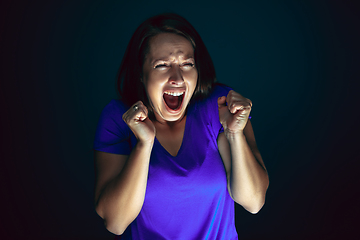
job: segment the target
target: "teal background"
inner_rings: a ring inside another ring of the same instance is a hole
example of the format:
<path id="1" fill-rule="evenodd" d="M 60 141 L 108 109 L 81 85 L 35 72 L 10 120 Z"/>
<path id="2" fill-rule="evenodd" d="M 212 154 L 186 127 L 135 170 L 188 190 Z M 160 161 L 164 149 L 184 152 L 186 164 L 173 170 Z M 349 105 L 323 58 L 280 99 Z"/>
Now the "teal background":
<path id="1" fill-rule="evenodd" d="M 240 239 L 354 239 L 355 223 L 359 214 L 358 145 L 358 89 L 356 84 L 359 79 L 359 13 L 356 1 L 228 1 L 108 1 L 57 1 L 8 1 L 0 3 L 0 38 L 1 164 L 1 214 L 0 235 L 5 239 L 113 239 L 113 235 L 106 230 L 93 208 L 94 171 L 92 146 L 97 122 L 102 108 L 112 99 L 117 97 L 115 89 L 116 75 L 127 44 L 138 25 L 150 16 L 165 12 L 175 12 L 186 18 L 199 32 L 214 62 L 218 81 L 226 84 L 253 101 L 252 121 L 257 141 L 270 176 L 270 183 L 265 206 L 257 215 L 252 215 L 236 204 L 236 225 Z"/>

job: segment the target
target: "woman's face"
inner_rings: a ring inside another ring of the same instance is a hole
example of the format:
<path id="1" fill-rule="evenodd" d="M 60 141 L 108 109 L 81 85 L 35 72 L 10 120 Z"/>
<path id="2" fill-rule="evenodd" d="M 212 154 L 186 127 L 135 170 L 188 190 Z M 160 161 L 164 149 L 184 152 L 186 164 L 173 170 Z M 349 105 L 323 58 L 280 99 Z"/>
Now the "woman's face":
<path id="1" fill-rule="evenodd" d="M 194 92 L 197 83 L 198 73 L 195 65 L 194 50 L 191 43 L 185 38 L 179 35 L 171 33 L 160 33 L 149 40 L 149 52 L 145 58 L 143 68 L 143 81 L 150 103 L 154 110 L 155 116 L 158 121 L 174 121 L 181 120 L 185 113 L 188 104 Z"/>

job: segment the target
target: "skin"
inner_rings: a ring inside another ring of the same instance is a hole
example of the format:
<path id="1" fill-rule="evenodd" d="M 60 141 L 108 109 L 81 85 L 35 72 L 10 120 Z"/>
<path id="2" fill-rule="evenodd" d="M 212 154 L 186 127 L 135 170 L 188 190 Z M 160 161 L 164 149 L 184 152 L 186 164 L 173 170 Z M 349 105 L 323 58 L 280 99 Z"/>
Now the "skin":
<path id="1" fill-rule="evenodd" d="M 143 81 L 149 101 L 154 111 L 155 117 L 154 126 L 156 129 L 156 136 L 158 140 L 162 145 L 171 155 L 176 156 L 179 149 L 180 149 L 184 133 L 186 118 L 186 109 L 195 90 L 197 82 L 198 73 L 195 65 L 194 50 L 190 42 L 185 38 L 176 34 L 168 33 L 161 33 L 154 37 L 150 41 L 150 50 L 144 62 L 143 69 Z M 184 92 L 181 108 L 177 111 L 169 111 L 163 98 L 164 92 Z"/>
<path id="2" fill-rule="evenodd" d="M 137 110 L 132 107 L 123 115 L 123 119 L 137 138 L 137 144 L 129 155 L 121 155 L 95 151 L 96 176 L 95 193 L 95 204 L 97 213 L 103 218 L 107 229 L 115 234 L 121 235 L 130 223 L 137 217 L 143 205 L 147 183 L 149 163 L 155 136 L 168 152 L 174 156 L 177 154 L 183 140 L 186 118 L 186 108 L 196 87 L 197 79 L 197 71 L 193 57 L 194 51 L 190 42 L 184 37 L 169 33 L 162 33 L 150 39 L 150 50 L 144 62 L 142 80 L 155 115 L 155 120 L 151 121 L 148 117 L 148 110 L 141 101 L 136 102 Z M 218 99 L 219 119 L 223 126 L 225 131 L 218 136 L 218 147 L 226 170 L 228 182 L 228 189 L 231 197 L 249 211 L 255 213 L 260 210 L 265 200 L 265 195 L 268 185 L 268 176 L 260 154 L 257 148 L 251 124 L 248 118 L 252 105 L 250 100 L 231 90 L 227 95 Z M 163 98 L 164 91 L 185 92 L 181 108 L 175 112 L 166 108 Z"/>
<path id="3" fill-rule="evenodd" d="M 252 102 L 234 91 L 230 90 L 227 96 L 218 98 L 219 119 L 224 129 L 223 133 L 219 134 L 217 142 L 220 154 L 224 163 L 227 175 L 227 179 L 229 194 L 238 204 L 242 205 L 245 209 L 254 214 L 261 209 L 265 202 L 265 196 L 269 183 L 268 175 L 260 153 L 257 147 L 251 123 L 248 118 L 252 107 Z"/>
<path id="4" fill-rule="evenodd" d="M 143 81 L 147 94 L 156 117 L 156 121 L 162 124 L 168 124 L 168 122 L 174 122 L 172 124 L 181 121 L 185 114 L 186 108 L 194 92 L 197 82 L 197 78 L 198 74 L 195 66 L 194 51 L 190 42 L 185 37 L 170 33 L 161 33 L 154 37 L 150 41 L 150 50 L 144 61 L 143 70 Z M 181 107 L 180 111 L 170 112 L 166 109 L 165 103 L 163 99 L 163 95 L 165 91 L 181 92 L 185 91 L 182 107 Z"/>

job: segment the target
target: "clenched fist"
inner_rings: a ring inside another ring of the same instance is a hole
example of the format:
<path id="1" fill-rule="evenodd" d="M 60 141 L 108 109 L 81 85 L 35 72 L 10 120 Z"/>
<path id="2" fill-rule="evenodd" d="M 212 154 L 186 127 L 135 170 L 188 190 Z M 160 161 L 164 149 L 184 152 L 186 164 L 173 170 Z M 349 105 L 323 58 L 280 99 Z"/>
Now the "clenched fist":
<path id="1" fill-rule="evenodd" d="M 230 90 L 227 96 L 223 96 L 218 99 L 219 119 L 223 127 L 225 132 L 237 133 L 243 131 L 246 125 L 251 110 L 252 104 L 251 100 L 245 98 L 237 92 Z"/>
<path id="2" fill-rule="evenodd" d="M 154 141 L 155 136 L 156 134 L 156 130 L 154 125 L 150 119 L 148 117 L 148 110 L 146 106 L 141 102 L 143 101 L 138 101 L 130 108 L 123 114 L 122 118 L 132 131 L 137 139 L 141 142 L 149 142 Z"/>

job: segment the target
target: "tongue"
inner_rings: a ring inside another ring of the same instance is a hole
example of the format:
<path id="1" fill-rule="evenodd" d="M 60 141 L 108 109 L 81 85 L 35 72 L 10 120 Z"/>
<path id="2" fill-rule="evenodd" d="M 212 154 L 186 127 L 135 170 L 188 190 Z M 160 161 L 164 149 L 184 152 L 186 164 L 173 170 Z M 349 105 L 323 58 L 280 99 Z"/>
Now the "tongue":
<path id="1" fill-rule="evenodd" d="M 179 97 L 177 96 L 173 96 L 166 94 L 164 94 L 164 98 L 165 102 L 169 108 L 173 109 L 174 110 L 178 108 L 179 104 Z"/>

